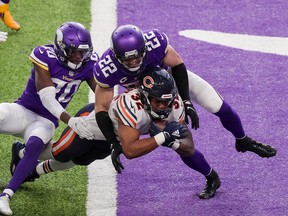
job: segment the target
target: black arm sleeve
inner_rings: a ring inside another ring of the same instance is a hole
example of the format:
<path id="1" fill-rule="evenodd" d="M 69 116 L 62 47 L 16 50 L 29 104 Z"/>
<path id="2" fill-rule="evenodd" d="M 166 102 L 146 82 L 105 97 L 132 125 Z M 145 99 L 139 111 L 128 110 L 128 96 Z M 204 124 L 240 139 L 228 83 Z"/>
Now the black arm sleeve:
<path id="1" fill-rule="evenodd" d="M 97 123 L 101 131 L 106 139 L 108 143 L 113 144 L 118 143 L 118 141 L 114 132 L 112 120 L 110 118 L 108 114 L 108 112 L 104 111 L 100 111 L 95 114 L 96 120 Z"/>
<path id="2" fill-rule="evenodd" d="M 176 83 L 178 90 L 179 93 L 183 101 L 188 100 L 190 101 L 189 91 L 189 87 L 188 76 L 185 64 L 183 63 L 180 64 L 171 68 L 172 70 L 172 75 Z"/>

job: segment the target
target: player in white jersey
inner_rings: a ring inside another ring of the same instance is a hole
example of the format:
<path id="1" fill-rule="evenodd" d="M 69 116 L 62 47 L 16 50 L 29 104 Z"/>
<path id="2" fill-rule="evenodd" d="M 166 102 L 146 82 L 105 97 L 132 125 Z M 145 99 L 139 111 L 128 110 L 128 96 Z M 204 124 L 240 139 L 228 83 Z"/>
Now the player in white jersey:
<path id="1" fill-rule="evenodd" d="M 140 79 L 140 86 L 136 89 L 124 93 L 114 98 L 109 109 L 109 115 L 113 123 L 115 133 L 122 144 L 123 152 L 127 159 L 132 159 L 146 154 L 161 146 L 167 147 L 176 151 L 184 163 L 192 169 L 203 174 L 206 178 L 206 185 L 202 192 L 198 194 L 199 198 L 204 199 L 208 199 L 214 197 L 217 190 L 221 184 L 218 175 L 211 167 L 205 159 L 201 152 L 195 149 L 192 135 L 185 122 L 185 115 L 183 102 L 178 93 L 173 79 L 166 70 L 158 67 L 147 71 L 144 77 Z M 93 104 L 86 105 L 86 107 L 79 111 L 77 115 L 89 115 L 85 119 L 89 126 L 94 132 L 94 140 L 80 140 L 78 135 L 73 132 L 70 128 L 66 128 L 59 140 L 43 151 L 42 156 L 51 159 L 40 163 L 26 181 L 33 180 L 43 174 L 72 167 L 76 164 L 81 165 L 87 165 L 95 160 L 104 158 L 110 154 L 110 144 L 105 139 L 96 123 L 93 108 Z M 144 138 L 139 136 L 150 133 L 150 138 Z M 16 145 L 23 148 L 23 144 L 17 142 Z M 18 155 L 13 156 L 18 158 Z"/>

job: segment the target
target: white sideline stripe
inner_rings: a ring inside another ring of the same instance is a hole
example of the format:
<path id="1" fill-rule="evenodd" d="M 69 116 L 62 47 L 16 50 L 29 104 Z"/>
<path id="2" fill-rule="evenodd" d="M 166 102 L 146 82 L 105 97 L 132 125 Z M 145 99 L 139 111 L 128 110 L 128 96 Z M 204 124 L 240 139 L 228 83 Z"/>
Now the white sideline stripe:
<path id="1" fill-rule="evenodd" d="M 88 192 L 86 204 L 86 210 L 87 216 L 116 216 L 116 201 L 117 197 L 116 178 L 116 173 L 112 164 L 110 157 L 103 160 L 98 160 L 94 162 L 88 166 Z M 116 13 L 117 0 L 91 0 L 91 30 L 92 40 L 94 48 L 100 56 L 110 45 L 110 36 L 113 30 L 115 29 L 117 20 Z M 89 102 L 94 102 L 94 94 L 91 90 L 89 93 Z"/>
<path id="2" fill-rule="evenodd" d="M 257 36 L 253 35 L 241 34 L 233 34 L 213 31 L 197 30 L 184 30 L 179 32 L 179 35 L 192 39 L 211 43 L 220 45 L 239 49 L 249 51 L 254 51 L 273 54 L 288 56 L 288 38 L 282 37 Z"/>

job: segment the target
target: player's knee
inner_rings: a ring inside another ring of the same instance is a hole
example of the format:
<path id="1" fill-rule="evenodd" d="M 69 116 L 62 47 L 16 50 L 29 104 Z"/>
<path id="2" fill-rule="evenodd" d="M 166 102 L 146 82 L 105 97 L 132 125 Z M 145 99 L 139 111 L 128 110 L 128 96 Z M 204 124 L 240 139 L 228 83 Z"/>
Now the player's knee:
<path id="1" fill-rule="evenodd" d="M 0 121 L 5 121 L 5 120 L 7 117 L 9 113 L 8 114 L 8 110 L 4 109 L 1 109 L 1 106 L 0 109 Z"/>
<path id="2" fill-rule="evenodd" d="M 214 113 L 216 116 L 231 115 L 233 115 L 234 112 L 230 105 L 225 101 L 223 101 L 222 105 L 219 110 L 218 112 Z"/>
<path id="3" fill-rule="evenodd" d="M 181 153 L 178 154 L 182 157 L 187 157 L 191 156 L 195 153 L 195 149 L 194 144 L 192 145 L 188 145 L 181 149 Z"/>

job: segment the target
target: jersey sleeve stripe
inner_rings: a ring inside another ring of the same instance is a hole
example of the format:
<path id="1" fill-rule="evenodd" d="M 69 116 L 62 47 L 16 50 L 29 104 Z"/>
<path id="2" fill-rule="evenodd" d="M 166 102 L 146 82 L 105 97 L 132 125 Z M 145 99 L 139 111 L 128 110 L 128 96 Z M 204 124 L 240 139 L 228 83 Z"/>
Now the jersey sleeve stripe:
<path id="1" fill-rule="evenodd" d="M 31 54 L 29 57 L 30 62 L 31 61 L 40 67 L 48 71 L 49 69 L 48 70 L 48 65 L 45 63 L 41 61 L 37 58 L 35 57 L 36 56 Z"/>
<path id="2" fill-rule="evenodd" d="M 60 140 L 53 144 L 52 149 L 52 153 L 54 156 L 58 155 L 61 151 L 65 150 L 69 145 L 70 147 L 70 145 L 74 139 L 76 135 L 76 134 L 70 127 L 67 132 L 65 134 Z"/>
<path id="3" fill-rule="evenodd" d="M 117 105 L 117 111 L 122 121 L 127 123 L 130 127 L 136 128 L 136 123 L 137 119 L 136 115 L 134 115 L 130 109 L 127 109 L 128 106 L 126 102 L 125 97 L 123 94 L 119 99 Z"/>

